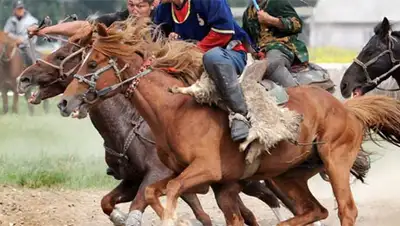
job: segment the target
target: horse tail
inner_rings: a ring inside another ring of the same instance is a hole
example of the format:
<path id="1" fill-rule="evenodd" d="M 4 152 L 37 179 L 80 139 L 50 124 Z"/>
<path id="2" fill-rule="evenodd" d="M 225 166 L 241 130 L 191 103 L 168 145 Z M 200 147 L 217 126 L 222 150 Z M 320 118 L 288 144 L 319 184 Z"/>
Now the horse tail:
<path id="1" fill-rule="evenodd" d="M 372 95 L 370 96 L 363 96 L 354 98 L 349 100 L 344 103 L 345 107 L 353 114 L 354 114 L 363 125 L 365 130 L 374 132 L 383 139 L 394 145 L 400 147 L 400 101 L 393 98 L 381 95 Z M 375 142 L 374 138 L 370 136 L 371 140 Z"/>

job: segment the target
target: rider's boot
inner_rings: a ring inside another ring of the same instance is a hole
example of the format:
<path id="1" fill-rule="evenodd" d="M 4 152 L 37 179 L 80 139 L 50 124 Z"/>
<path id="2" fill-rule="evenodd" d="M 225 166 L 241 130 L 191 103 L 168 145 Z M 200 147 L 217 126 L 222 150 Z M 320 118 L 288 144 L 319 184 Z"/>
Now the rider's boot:
<path id="1" fill-rule="evenodd" d="M 231 131 L 231 136 L 234 141 L 239 141 L 247 138 L 249 133 L 250 123 L 247 118 L 247 114 L 248 112 L 247 107 L 241 87 L 238 80 L 237 74 L 235 71 L 234 67 L 228 64 L 220 64 L 216 63 L 216 64 L 211 65 L 206 68 L 207 72 L 213 80 L 219 91 L 224 102 L 230 110 L 230 115 L 229 115 Z"/>

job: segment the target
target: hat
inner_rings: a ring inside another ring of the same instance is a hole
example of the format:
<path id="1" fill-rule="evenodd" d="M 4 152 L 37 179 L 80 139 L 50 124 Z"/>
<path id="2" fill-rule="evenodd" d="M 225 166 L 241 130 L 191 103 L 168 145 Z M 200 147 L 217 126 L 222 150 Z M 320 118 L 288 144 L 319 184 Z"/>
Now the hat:
<path id="1" fill-rule="evenodd" d="M 19 1 L 14 2 L 13 7 L 14 9 L 19 8 L 24 8 L 24 5 L 22 1 L 21 0 L 17 0 Z"/>

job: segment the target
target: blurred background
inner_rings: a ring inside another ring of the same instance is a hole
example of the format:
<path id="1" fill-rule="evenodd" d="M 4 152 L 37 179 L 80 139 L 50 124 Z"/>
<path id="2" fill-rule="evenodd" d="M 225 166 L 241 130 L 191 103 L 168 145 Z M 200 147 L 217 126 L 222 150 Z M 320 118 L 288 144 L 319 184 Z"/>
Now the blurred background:
<path id="1" fill-rule="evenodd" d="M 28 115 L 27 104 L 24 98 L 20 98 L 19 105 L 20 112 L 16 114 L 9 113 L 1 116 L 2 110 L 0 104 L 0 184 L 8 184 L 21 186 L 29 188 L 39 188 L 43 187 L 76 189 L 89 188 L 108 189 L 119 183 L 105 174 L 106 168 L 104 157 L 103 141 L 91 123 L 89 118 L 81 120 L 61 117 L 56 106 L 59 98 L 50 99 L 50 112 L 45 114 L 42 106 L 34 106 L 35 112 L 33 116 Z M 395 30 L 400 28 L 400 0 L 289 0 L 305 23 L 300 38 L 305 41 L 308 46 L 310 54 L 310 61 L 316 63 L 327 69 L 337 86 L 344 71 L 373 34 L 373 28 L 386 16 L 391 22 Z M 24 0 L 25 8 L 34 16 L 40 20 L 46 16 L 50 16 L 54 23 L 64 18 L 68 14 L 77 14 L 80 19 L 85 19 L 89 14 L 114 12 L 125 8 L 126 0 Z M 386 184 L 389 189 L 383 192 L 389 200 L 398 188 L 391 183 L 392 176 L 400 167 L 395 159 L 399 159 L 399 149 L 386 144 L 379 152 L 372 167 L 370 181 L 372 186 L 356 185 L 357 192 L 356 199 L 365 200 L 373 193 L 379 193 L 379 189 Z M 332 194 L 328 183 L 322 182 L 319 177 L 312 180 L 311 185 L 319 197 L 332 200 Z M 241 24 L 241 18 L 247 4 L 248 0 L 228 0 L 236 20 Z M 0 25 L 2 29 L 5 22 L 12 12 L 12 0 L 0 0 Z M 59 47 L 61 43 L 39 40 L 38 50 L 47 54 Z M 368 143 L 367 148 L 377 150 L 376 145 Z M 334 96 L 343 100 L 338 88 Z M 397 86 L 392 80 L 388 80 L 383 85 L 387 84 Z"/>

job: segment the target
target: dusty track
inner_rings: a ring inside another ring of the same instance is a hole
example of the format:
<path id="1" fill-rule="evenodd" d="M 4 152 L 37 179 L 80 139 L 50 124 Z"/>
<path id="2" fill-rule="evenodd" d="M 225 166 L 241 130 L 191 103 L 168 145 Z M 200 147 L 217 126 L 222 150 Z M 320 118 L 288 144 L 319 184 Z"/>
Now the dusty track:
<path id="1" fill-rule="evenodd" d="M 61 190 L 56 191 L 43 189 L 38 190 L 24 189 L 7 186 L 0 186 L 0 225 L 55 226 L 73 225 L 94 226 L 112 225 L 100 210 L 100 199 L 107 191 L 90 190 L 78 191 Z M 374 163 L 365 184 L 358 183 L 351 185 L 359 210 L 357 225 L 368 226 L 400 226 L 400 192 L 399 173 L 400 150 L 391 147 L 390 150 L 382 152 L 385 156 Z M 339 225 L 330 186 L 329 184 L 316 177 L 310 183 L 312 191 L 315 195 L 329 211 L 330 215 L 324 223 L 334 226 Z M 244 202 L 257 216 L 261 225 L 276 225 L 277 222 L 271 210 L 256 199 L 243 195 Z M 216 205 L 212 193 L 199 197 L 207 213 L 211 215 L 216 225 L 224 225 L 222 214 Z M 150 207 L 145 214 L 143 225 L 150 225 L 159 221 Z M 178 215 L 188 214 L 190 219 L 194 217 L 185 204 L 180 201 Z M 121 208 L 126 211 L 128 207 L 125 203 Z"/>

